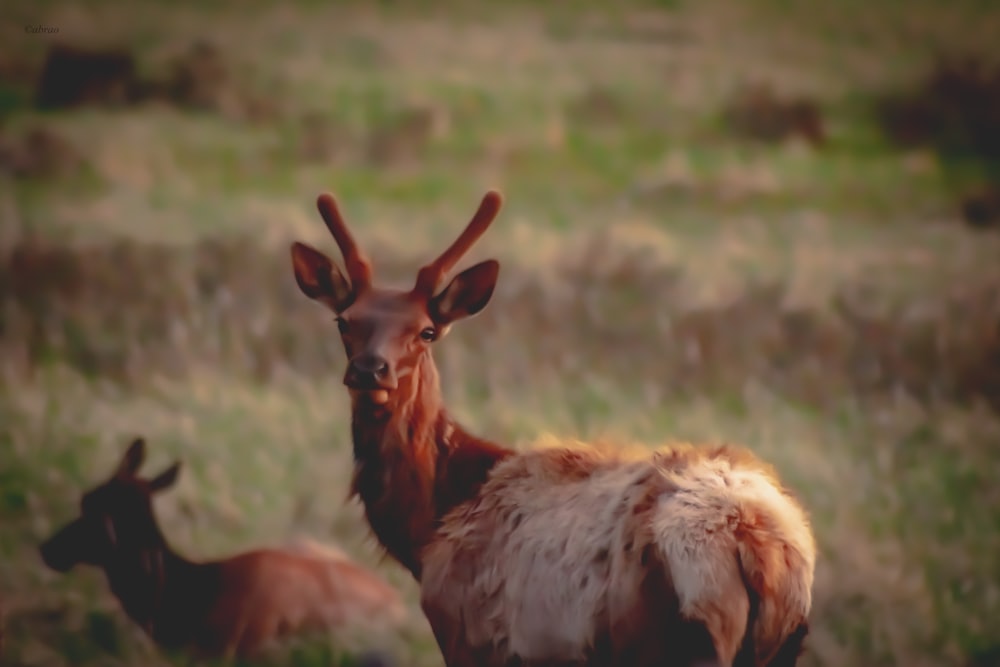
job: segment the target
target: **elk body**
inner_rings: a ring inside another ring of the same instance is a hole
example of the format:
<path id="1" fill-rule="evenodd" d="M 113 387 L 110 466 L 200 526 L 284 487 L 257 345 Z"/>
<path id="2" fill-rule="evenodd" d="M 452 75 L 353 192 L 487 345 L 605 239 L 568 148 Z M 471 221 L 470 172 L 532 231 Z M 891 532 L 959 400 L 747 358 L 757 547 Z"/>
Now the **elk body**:
<path id="1" fill-rule="evenodd" d="M 319 634 L 354 624 L 386 622 L 386 628 L 403 620 L 405 612 L 397 593 L 377 576 L 354 563 L 337 550 L 304 541 L 294 548 L 254 550 L 211 562 L 193 562 L 174 552 L 165 541 L 152 511 L 151 496 L 173 485 L 179 475 L 179 461 L 150 480 L 136 475 L 146 453 L 143 439 L 133 441 L 111 479 L 82 495 L 81 516 L 62 528 L 39 548 L 46 566 L 62 573 L 81 563 L 103 568 L 112 591 L 131 620 L 140 625 L 160 648 L 175 651 L 186 651 L 198 657 L 250 657 L 282 639 L 297 635 Z"/>
<path id="2" fill-rule="evenodd" d="M 816 549 L 807 517 L 767 465 L 739 448 L 678 446 L 640 454 L 563 442 L 522 452 L 469 435 L 444 409 L 431 348 L 456 320 L 479 313 L 491 298 L 500 265 L 492 259 L 462 271 L 441 289 L 445 276 L 496 216 L 502 200 L 490 191 L 465 231 L 438 259 L 421 269 L 412 290 L 374 288 L 370 262 L 357 246 L 330 195 L 320 195 L 317 207 L 343 253 L 346 275 L 324 253 L 299 242 L 291 246 L 295 278 L 302 292 L 335 311 L 348 362 L 344 380 L 351 396 L 354 455 L 353 492 L 360 496 L 370 527 L 388 553 L 409 570 L 421 586 L 421 602 L 448 667 L 527 665 L 720 665 L 795 665 L 807 630 Z"/>

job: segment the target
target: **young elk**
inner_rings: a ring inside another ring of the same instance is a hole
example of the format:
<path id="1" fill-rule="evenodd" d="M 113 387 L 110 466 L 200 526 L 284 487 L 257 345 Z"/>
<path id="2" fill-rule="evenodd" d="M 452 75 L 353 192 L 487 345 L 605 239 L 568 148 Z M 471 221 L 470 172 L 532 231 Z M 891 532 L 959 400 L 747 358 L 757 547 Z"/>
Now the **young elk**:
<path id="1" fill-rule="evenodd" d="M 163 649 L 187 651 L 199 657 L 250 657 L 283 638 L 298 635 L 317 634 L 361 623 L 392 625 L 404 620 L 403 604 L 394 589 L 335 549 L 304 545 L 283 550 L 261 549 L 212 562 L 193 562 L 172 551 L 163 536 L 152 511 L 151 496 L 172 486 L 179 476 L 179 461 L 149 480 L 136 474 L 145 456 L 144 439 L 134 440 L 110 479 L 82 496 L 80 517 L 65 526 L 40 547 L 42 559 L 50 569 L 64 573 L 80 562 L 103 568 L 111 588 L 126 613 Z"/>
<path id="2" fill-rule="evenodd" d="M 331 195 L 320 195 L 317 207 L 343 254 L 346 275 L 322 252 L 299 242 L 290 247 L 295 277 L 302 293 L 334 310 L 348 360 L 344 381 L 352 398 L 354 457 L 353 491 L 362 500 L 371 529 L 387 551 L 420 582 L 422 607 L 449 667 L 524 665 L 684 665 L 795 665 L 806 633 L 816 550 L 807 517 L 765 464 L 739 448 L 677 446 L 639 455 L 570 443 L 518 452 L 469 435 L 445 411 L 430 347 L 458 320 L 479 313 L 491 298 L 498 276 L 499 263 L 490 259 L 462 271 L 441 289 L 444 278 L 499 212 L 501 196 L 489 191 L 465 231 L 441 256 L 420 270 L 412 290 L 374 288 L 370 262 L 354 242 Z"/>

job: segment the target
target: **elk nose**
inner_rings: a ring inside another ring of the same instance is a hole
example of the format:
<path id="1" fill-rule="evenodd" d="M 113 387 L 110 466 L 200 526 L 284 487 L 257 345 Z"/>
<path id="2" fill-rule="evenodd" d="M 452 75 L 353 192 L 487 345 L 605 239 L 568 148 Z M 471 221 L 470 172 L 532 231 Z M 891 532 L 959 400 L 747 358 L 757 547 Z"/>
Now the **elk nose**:
<path id="1" fill-rule="evenodd" d="M 390 389 L 394 383 L 388 362 L 385 358 L 374 354 L 362 354 L 351 360 L 345 380 L 345 384 L 356 389 Z"/>
<path id="2" fill-rule="evenodd" d="M 50 540 L 38 547 L 43 563 L 50 569 L 57 572 L 66 572 L 72 567 L 72 561 L 59 552 L 58 548 Z"/>
<path id="3" fill-rule="evenodd" d="M 388 374 L 388 363 L 383 357 L 372 354 L 361 355 L 352 361 L 355 371 L 360 374 L 381 377 Z"/>

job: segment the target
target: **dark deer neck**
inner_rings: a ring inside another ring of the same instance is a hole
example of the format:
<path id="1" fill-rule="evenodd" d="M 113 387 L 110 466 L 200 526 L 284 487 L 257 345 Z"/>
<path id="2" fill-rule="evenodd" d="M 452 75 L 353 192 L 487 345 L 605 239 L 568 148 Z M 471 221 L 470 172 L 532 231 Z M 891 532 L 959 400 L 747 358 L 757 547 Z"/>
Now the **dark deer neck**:
<path id="1" fill-rule="evenodd" d="M 178 593 L 208 594 L 208 588 L 198 582 L 204 566 L 189 561 L 172 550 L 163 537 L 154 520 L 145 535 L 126 544 L 119 544 L 103 568 L 112 591 L 129 617 L 146 631 L 153 640 L 162 645 L 174 645 L 188 638 L 177 636 L 178 622 L 185 623 L 184 610 L 177 607 L 179 602 L 198 608 L 198 600 L 178 600 Z"/>
<path id="2" fill-rule="evenodd" d="M 449 417 L 442 404 L 437 372 L 428 354 L 399 387 L 385 406 L 373 406 L 361 400 L 355 401 L 352 419 L 355 463 L 352 491 L 361 498 L 371 528 L 387 552 L 420 579 L 422 550 L 430 542 L 441 518 L 453 508 L 475 497 L 494 465 L 513 452 L 490 442 L 471 436 Z"/>

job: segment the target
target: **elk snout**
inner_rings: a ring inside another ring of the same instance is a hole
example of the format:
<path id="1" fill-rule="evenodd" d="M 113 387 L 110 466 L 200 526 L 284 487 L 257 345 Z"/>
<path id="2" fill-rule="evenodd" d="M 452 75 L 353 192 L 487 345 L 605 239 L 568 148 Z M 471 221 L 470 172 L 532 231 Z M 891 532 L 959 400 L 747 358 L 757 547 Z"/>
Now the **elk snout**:
<path id="1" fill-rule="evenodd" d="M 72 554 L 74 533 L 77 532 L 75 523 L 66 527 L 41 545 L 39 550 L 43 563 L 51 570 L 62 573 L 69 571 L 76 563 L 76 559 Z"/>
<path id="2" fill-rule="evenodd" d="M 343 383 L 354 390 L 394 390 L 397 386 L 397 379 L 395 373 L 387 360 L 380 355 L 363 353 L 351 359 Z"/>

